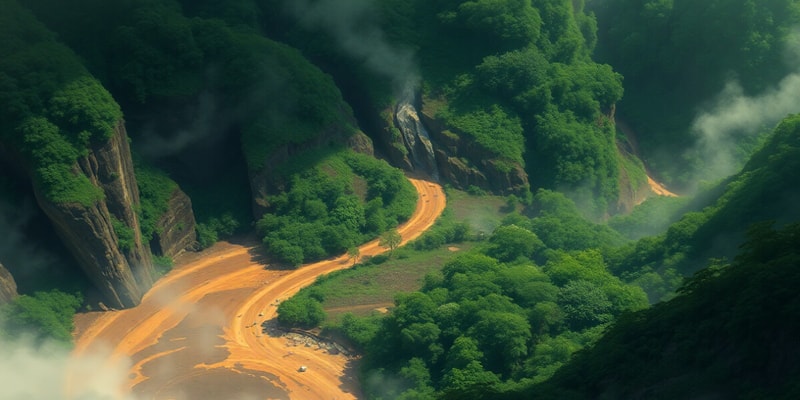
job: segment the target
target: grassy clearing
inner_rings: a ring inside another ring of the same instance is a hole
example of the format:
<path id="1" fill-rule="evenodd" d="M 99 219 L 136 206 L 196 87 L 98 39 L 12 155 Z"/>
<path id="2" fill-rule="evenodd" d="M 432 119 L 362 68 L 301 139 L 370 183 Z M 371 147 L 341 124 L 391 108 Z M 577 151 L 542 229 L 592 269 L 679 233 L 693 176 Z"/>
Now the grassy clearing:
<path id="1" fill-rule="evenodd" d="M 322 306 L 328 313 L 328 320 L 335 320 L 338 315 L 350 311 L 357 315 L 365 315 L 371 312 L 372 308 L 361 309 L 359 306 L 387 304 L 393 303 L 396 294 L 418 290 L 422 285 L 426 274 L 440 270 L 443 264 L 451 257 L 460 252 L 467 251 L 476 246 L 477 242 L 465 242 L 435 250 L 421 252 L 404 249 L 397 250 L 394 257 L 378 265 L 360 265 L 352 269 L 322 279 L 314 285 L 326 296 Z"/>
<path id="2" fill-rule="evenodd" d="M 318 281 L 314 286 L 324 294 L 323 308 L 328 312 L 327 322 L 335 321 L 342 313 L 349 312 L 358 315 L 369 315 L 375 308 L 385 305 L 393 304 L 394 298 L 398 293 L 414 291 L 421 287 L 426 274 L 440 270 L 442 265 L 455 255 L 461 252 L 469 251 L 480 244 L 479 242 L 464 242 L 427 251 L 415 251 L 408 248 L 397 249 L 394 257 L 378 265 L 360 265 L 352 269 L 333 274 Z M 447 189 L 448 206 L 443 218 L 451 218 L 459 222 L 468 222 L 474 234 L 489 234 L 498 226 L 505 215 L 506 199 L 500 196 L 474 196 L 462 191 Z"/>
<path id="3" fill-rule="evenodd" d="M 454 218 L 458 221 L 468 222 L 471 228 L 476 234 L 483 233 L 489 235 L 495 228 L 499 226 L 502 219 L 506 214 L 504 210 L 506 205 L 506 198 L 501 196 L 494 196 L 488 195 L 474 196 L 462 191 L 451 189 L 447 189 L 447 196 L 448 207 L 452 212 Z"/>

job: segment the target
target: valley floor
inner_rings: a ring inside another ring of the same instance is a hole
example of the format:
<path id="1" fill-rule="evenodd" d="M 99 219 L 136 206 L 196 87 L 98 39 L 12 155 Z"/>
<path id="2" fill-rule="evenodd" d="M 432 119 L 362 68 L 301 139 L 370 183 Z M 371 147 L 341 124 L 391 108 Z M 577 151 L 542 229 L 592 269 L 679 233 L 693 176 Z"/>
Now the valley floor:
<path id="1" fill-rule="evenodd" d="M 304 266 L 295 270 L 281 270 L 266 264 L 255 241 L 239 243 L 221 242 L 202 253 L 185 258 L 167 275 L 156 283 L 139 306 L 127 310 L 84 314 L 76 318 L 76 343 L 74 358 L 79 359 L 110 350 L 111 356 L 105 358 L 107 371 L 122 367 L 128 371 L 127 379 L 120 391 L 133 393 L 136 398 L 160 399 L 281 398 L 314 399 L 351 399 L 360 397 L 353 358 L 311 346 L 299 345 L 267 328 L 275 325 L 277 305 L 311 283 L 320 275 L 353 265 L 346 255 Z M 398 228 L 404 242 L 414 239 L 431 226 L 445 208 L 445 196 L 440 186 L 426 181 L 410 179 L 420 194 L 415 212 L 409 220 Z M 69 398 L 79 398 L 84 391 L 80 374 L 74 373 L 68 375 L 65 389 Z M 361 256 L 377 255 L 385 250 L 375 240 L 360 247 Z M 301 366 L 308 367 L 305 372 L 298 371 Z"/>

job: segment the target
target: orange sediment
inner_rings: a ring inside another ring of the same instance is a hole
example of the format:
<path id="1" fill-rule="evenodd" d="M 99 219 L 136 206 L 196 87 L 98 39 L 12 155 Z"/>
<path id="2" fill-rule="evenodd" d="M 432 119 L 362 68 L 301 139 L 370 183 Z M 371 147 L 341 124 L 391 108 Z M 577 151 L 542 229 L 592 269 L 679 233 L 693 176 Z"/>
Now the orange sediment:
<path id="1" fill-rule="evenodd" d="M 223 242 L 216 245 L 205 256 L 177 266 L 150 290 L 139 306 L 126 310 L 98 313 L 97 318 L 81 318 L 73 358 L 79 358 L 104 348 L 110 348 L 109 366 L 118 364 L 120 359 L 129 358 L 131 366 L 127 372 L 127 384 L 123 391 L 148 399 L 192 398 L 197 400 L 220 398 L 219 390 L 234 398 L 246 395 L 261 398 L 327 399 L 354 399 L 359 397 L 358 386 L 353 376 L 353 360 L 342 354 L 330 354 L 316 347 L 294 346 L 284 337 L 267 335 L 262 324 L 276 318 L 277 304 L 315 281 L 317 276 L 352 266 L 346 255 L 304 266 L 296 270 L 272 270 L 253 254 L 258 244 L 242 245 Z M 445 207 L 445 196 L 440 186 L 426 181 L 410 179 L 420 195 L 414 212 L 410 219 L 398 228 L 404 243 L 417 237 L 434 223 Z M 385 251 L 376 240 L 359 247 L 361 256 L 372 256 Z M 82 382 L 68 374 L 66 391 L 69 398 L 80 395 Z M 301 365 L 308 366 L 305 372 L 297 371 Z"/>

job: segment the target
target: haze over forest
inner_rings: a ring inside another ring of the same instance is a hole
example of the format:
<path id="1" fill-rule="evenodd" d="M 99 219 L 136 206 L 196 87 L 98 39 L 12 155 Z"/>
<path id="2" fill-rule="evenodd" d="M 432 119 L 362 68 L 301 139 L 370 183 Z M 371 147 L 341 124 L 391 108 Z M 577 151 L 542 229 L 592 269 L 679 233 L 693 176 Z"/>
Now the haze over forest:
<path id="1" fill-rule="evenodd" d="M 506 399 L 799 398 L 800 387 L 800 239 L 800 0 L 228 0 L 55 1 L 51 0 L 0 0 L 0 398 L 160 399 L 168 393 L 142 350 L 121 342 L 88 345 L 125 310 L 148 309 L 148 295 L 176 321 L 174 326 L 135 324 L 128 331 L 165 341 L 196 317 L 205 329 L 184 346 L 198 364 L 212 370 L 217 350 L 235 356 L 229 336 L 244 324 L 228 304 L 199 311 L 223 291 L 237 306 L 255 302 L 254 294 L 236 295 L 255 276 L 268 276 L 278 285 L 314 266 L 333 265 L 290 299 L 269 299 L 277 317 L 247 326 L 262 343 L 293 331 L 335 342 L 352 353 L 346 376 L 324 381 L 344 396 L 374 399 Z M 239 283 L 222 274 L 191 287 L 164 289 L 192 272 L 184 267 L 237 247 L 260 267 L 223 272 L 242 275 Z M 237 364 L 215 368 L 292 398 L 289 373 L 316 380 L 313 363 L 306 374 Z M 215 390 L 237 399 L 263 398 L 233 384 L 213 383 Z M 173 301 L 209 285 L 198 303 L 181 310 Z M 431 227 L 439 203 L 438 184 L 448 205 Z M 149 349 L 153 364 L 168 352 Z M 181 398 L 195 392 L 178 386 Z"/>

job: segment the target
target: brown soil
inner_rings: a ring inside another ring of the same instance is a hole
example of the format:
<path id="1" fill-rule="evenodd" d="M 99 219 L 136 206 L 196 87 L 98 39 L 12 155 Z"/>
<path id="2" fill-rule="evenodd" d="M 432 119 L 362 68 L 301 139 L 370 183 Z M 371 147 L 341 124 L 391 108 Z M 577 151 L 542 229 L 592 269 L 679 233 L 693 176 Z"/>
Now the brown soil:
<path id="1" fill-rule="evenodd" d="M 238 244 L 222 242 L 197 256 L 185 256 L 168 275 L 158 281 L 137 307 L 120 311 L 86 313 L 76 317 L 75 348 L 73 356 L 78 359 L 111 348 L 108 364 L 97 368 L 112 368 L 128 357 L 131 362 L 127 385 L 120 390 L 147 399 L 168 399 L 215 400 L 225 398 L 355 399 L 360 397 L 359 387 L 354 375 L 354 360 L 342 354 L 330 354 L 314 347 L 292 347 L 292 342 L 279 335 L 271 336 L 264 327 L 275 323 L 277 305 L 314 281 L 318 275 L 352 266 L 346 255 L 304 266 L 296 270 L 282 270 L 263 263 L 256 240 Z M 398 228 L 404 242 L 414 239 L 431 226 L 445 208 L 445 196 L 440 186 L 422 180 L 410 179 L 420 194 L 415 212 L 407 222 Z M 65 389 L 69 399 L 82 393 L 81 378 L 68 375 Z M 360 247 L 360 254 L 371 256 L 385 251 L 375 240 Z M 304 373 L 297 370 L 301 365 L 308 367 Z"/>
<path id="2" fill-rule="evenodd" d="M 670 191 L 664 187 L 661 183 L 657 182 L 648 175 L 648 184 L 651 190 L 657 195 L 661 196 L 674 197 L 678 197 L 678 195 Z"/>

